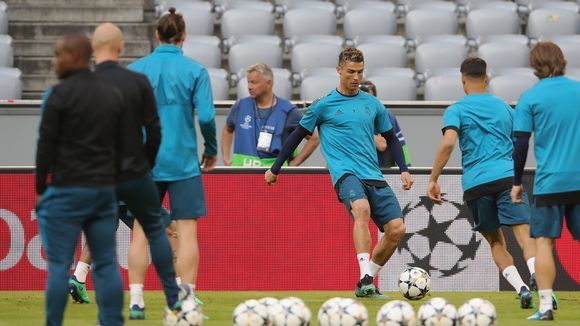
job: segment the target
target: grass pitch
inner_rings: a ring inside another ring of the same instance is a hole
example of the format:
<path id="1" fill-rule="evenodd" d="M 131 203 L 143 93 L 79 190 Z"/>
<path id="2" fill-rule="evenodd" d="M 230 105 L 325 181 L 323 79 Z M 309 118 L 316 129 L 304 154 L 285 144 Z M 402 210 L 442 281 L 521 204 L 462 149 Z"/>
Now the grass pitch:
<path id="1" fill-rule="evenodd" d="M 290 296 L 296 296 L 302 298 L 312 310 L 313 316 L 312 325 L 318 325 L 316 318 L 317 312 L 321 304 L 328 299 L 336 296 L 353 297 L 353 292 L 319 292 L 315 291 L 301 292 L 224 292 L 198 291 L 197 295 L 204 301 L 203 312 L 211 318 L 203 325 L 231 325 L 231 314 L 236 305 L 248 299 L 257 299 L 267 296 L 279 298 Z M 490 300 L 496 307 L 498 314 L 498 325 L 538 325 L 539 322 L 526 321 L 526 317 L 534 313 L 535 309 L 524 310 L 519 308 L 519 303 L 514 292 L 433 292 L 428 297 L 418 301 L 409 301 L 416 309 L 431 297 L 442 296 L 458 307 L 470 298 L 478 297 Z M 10 292 L 0 292 L 0 326 L 25 325 L 42 325 L 44 321 L 44 293 L 36 291 Z M 580 292 L 557 292 L 560 304 L 560 308 L 555 315 L 556 320 L 548 325 L 580 325 Z M 87 305 L 74 304 L 70 300 L 66 311 L 64 326 L 95 326 L 97 319 L 97 307 L 94 301 L 94 292 L 89 292 L 92 303 Z M 165 300 L 162 292 L 158 291 L 145 292 L 147 321 L 131 321 L 127 320 L 126 325 L 141 326 L 162 325 Z M 362 299 L 362 303 L 366 306 L 369 312 L 369 325 L 375 325 L 376 314 L 382 305 L 390 300 L 403 299 L 399 293 L 387 292 L 391 299 L 385 300 Z M 125 294 L 125 309 L 128 309 L 129 293 Z M 533 300 L 539 305 L 537 296 Z"/>

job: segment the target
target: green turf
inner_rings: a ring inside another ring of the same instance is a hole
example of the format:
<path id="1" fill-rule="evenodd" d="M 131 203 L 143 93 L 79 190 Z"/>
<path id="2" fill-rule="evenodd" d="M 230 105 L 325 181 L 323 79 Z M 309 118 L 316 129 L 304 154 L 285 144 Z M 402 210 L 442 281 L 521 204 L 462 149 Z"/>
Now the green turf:
<path id="1" fill-rule="evenodd" d="M 205 322 L 204 325 L 231 325 L 231 313 L 237 304 L 247 299 L 271 296 L 278 298 L 289 296 L 296 296 L 304 299 L 312 311 L 314 319 L 321 304 L 329 298 L 338 296 L 353 297 L 353 292 L 221 292 L 198 291 L 198 295 L 205 303 L 203 310 L 211 319 Z M 44 313 L 43 292 L 0 292 L 0 325 L 42 325 Z M 479 297 L 490 300 L 496 306 L 498 313 L 498 325 L 536 325 L 541 322 L 532 322 L 524 319 L 535 311 L 520 309 L 514 292 L 463 292 L 457 293 L 445 292 L 431 293 L 431 297 L 438 296 L 445 297 L 457 306 L 469 299 L 475 297 Z M 557 292 L 560 302 L 560 308 L 555 315 L 556 321 L 547 325 L 580 325 L 580 292 Z M 64 326 L 73 326 L 96 325 L 97 313 L 96 304 L 81 305 L 68 303 Z M 145 292 L 147 320 L 143 321 L 127 321 L 126 325 L 161 325 L 164 306 L 164 300 L 162 292 Z M 381 305 L 388 301 L 365 299 L 362 301 L 369 311 L 370 325 L 375 325 L 376 314 Z M 429 298 L 410 302 L 416 309 Z M 386 293 L 393 299 L 402 299 L 400 293 Z M 94 303 L 94 293 L 89 291 L 89 295 Z M 313 320 L 313 325 L 317 325 L 317 321 Z M 128 300 L 128 293 L 124 296 Z M 537 296 L 533 299 L 537 302 Z"/>

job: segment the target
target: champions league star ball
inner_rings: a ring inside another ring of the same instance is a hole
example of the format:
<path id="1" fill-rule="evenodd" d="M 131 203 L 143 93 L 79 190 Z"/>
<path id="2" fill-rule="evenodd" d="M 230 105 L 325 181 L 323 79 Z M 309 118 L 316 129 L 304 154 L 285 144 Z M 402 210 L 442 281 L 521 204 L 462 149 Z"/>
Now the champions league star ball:
<path id="1" fill-rule="evenodd" d="M 244 302 L 238 305 L 234 310 L 232 316 L 234 326 L 264 326 L 268 325 L 268 316 L 269 318 L 268 308 L 263 304 L 256 300 L 251 299 Z"/>
<path id="2" fill-rule="evenodd" d="M 459 325 L 464 326 L 491 326 L 496 324 L 497 317 L 496 310 L 493 304 L 485 299 L 475 298 L 470 300 L 465 303 L 459 308 L 457 320 Z"/>
<path id="3" fill-rule="evenodd" d="M 166 313 L 164 319 L 164 326 L 195 326 L 202 325 L 203 319 L 203 314 L 201 308 L 195 301 L 193 298 L 189 298 L 184 300 L 181 307 L 181 311 L 176 313 L 168 309 L 167 308 Z"/>
<path id="4" fill-rule="evenodd" d="M 321 307 L 318 314 L 319 326 L 368 326 L 368 312 L 365 306 L 358 301 L 350 298 L 332 298 L 324 303 Z"/>
<path id="5" fill-rule="evenodd" d="M 419 322 L 421 326 L 454 326 L 456 323 L 457 311 L 454 305 L 450 304 L 446 299 L 442 298 L 434 298 L 421 305 L 417 315 Z"/>
<path id="6" fill-rule="evenodd" d="M 307 326 L 310 324 L 311 312 L 301 299 L 291 297 L 289 298 L 285 298 L 271 308 L 269 318 L 269 325 L 276 326 Z"/>
<path id="7" fill-rule="evenodd" d="M 320 326 L 328 326 L 337 325 L 338 323 L 340 308 L 340 302 L 345 298 L 335 297 L 324 302 L 321 306 L 318 312 L 317 318 Z"/>
<path id="8" fill-rule="evenodd" d="M 395 300 L 387 303 L 381 307 L 377 314 L 376 320 L 377 326 L 401 326 L 414 325 L 416 321 L 416 317 L 414 309 L 408 302 L 399 300 Z"/>
<path id="9" fill-rule="evenodd" d="M 401 273 L 398 283 L 399 290 L 404 297 L 411 300 L 418 300 L 424 297 L 430 291 L 431 287 L 431 279 L 428 273 L 424 270 L 420 268 L 416 267 L 410 267 Z"/>

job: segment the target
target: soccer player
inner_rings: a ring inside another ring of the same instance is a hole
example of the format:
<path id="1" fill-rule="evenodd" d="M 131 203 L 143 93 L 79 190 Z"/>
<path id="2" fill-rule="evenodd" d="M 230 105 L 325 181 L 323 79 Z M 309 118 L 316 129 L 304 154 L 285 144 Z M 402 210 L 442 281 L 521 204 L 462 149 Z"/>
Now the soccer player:
<path id="1" fill-rule="evenodd" d="M 538 311 L 527 319 L 534 320 L 553 320 L 553 285 L 556 273 L 553 257 L 553 239 L 561 236 L 564 215 L 569 230 L 575 240 L 580 240 L 580 133 L 577 125 L 580 120 L 580 82 L 564 77 L 566 61 L 560 48 L 552 42 L 540 42 L 531 50 L 530 57 L 531 65 L 540 81 L 521 95 L 515 110 L 514 133 L 516 138 L 514 154 L 514 178 L 511 196 L 514 202 L 520 204 L 525 203 L 525 196 L 522 187 L 522 176 L 527 156 L 530 135 L 534 132 L 534 150 L 537 163 L 533 190 L 534 198 L 531 219 L 531 235 L 535 240 L 537 250 L 535 266 L 540 299 L 540 306 Z"/>
<path id="2" fill-rule="evenodd" d="M 300 126 L 290 135 L 275 163 L 265 174 L 265 180 L 270 186 L 276 182 L 283 163 L 306 135 L 311 134 L 318 127 L 323 154 L 325 156 L 335 189 L 339 197 L 354 220 L 353 238 L 360 270 L 360 279 L 355 288 L 355 296 L 360 297 L 382 297 L 374 284 L 374 278 L 391 256 L 405 233 L 405 227 L 400 206 L 394 193 L 385 180 L 378 166 L 374 138 L 375 129 L 387 140 L 389 148 L 399 167 L 403 187 L 406 191 L 412 187 L 413 181 L 406 165 L 404 155 L 398 139 L 392 129 L 387 110 L 374 96 L 359 90 L 359 83 L 363 80 L 364 61 L 363 52 L 354 48 L 346 48 L 339 55 L 337 70 L 340 82 L 338 87 L 311 105 L 300 122 Z M 370 257 L 371 241 L 369 226 L 370 218 L 384 234 L 374 248 L 372 258 Z"/>
<path id="3" fill-rule="evenodd" d="M 48 264 L 48 275 L 46 287 L 46 326 L 62 325 L 67 296 L 69 272 L 80 231 L 84 231 L 87 241 L 93 250 L 94 266 L 94 277 L 100 324 L 110 326 L 123 325 L 123 285 L 117 263 L 115 234 L 117 225 L 116 218 L 117 205 L 115 195 L 116 173 L 120 165 L 121 123 L 124 100 L 120 92 L 97 77 L 88 69 L 92 51 L 90 42 L 83 34 L 65 36 L 58 39 L 53 64 L 54 70 L 61 82 L 46 94 L 39 131 L 36 158 L 36 192 L 39 198 L 37 209 L 40 232 Z"/>
<path id="4" fill-rule="evenodd" d="M 176 13 L 176 9 L 172 7 L 157 22 L 156 37 L 160 44 L 153 53 L 130 64 L 129 69 L 142 73 L 148 77 L 153 87 L 163 132 L 163 136 L 155 166 L 152 172 L 162 200 L 168 192 L 172 219 L 177 220 L 177 236 L 178 244 L 176 269 L 180 275 L 183 287 L 193 296 L 198 272 L 199 258 L 199 251 L 197 239 L 197 219 L 206 215 L 205 196 L 201 173 L 210 171 L 215 167 L 217 160 L 217 145 L 214 108 L 208 71 L 199 63 L 184 56 L 181 48 L 186 38 L 185 23 L 182 15 Z M 198 158 L 198 143 L 195 128 L 195 119 L 194 108 L 197 113 L 201 133 L 205 141 L 205 149 L 200 162 Z"/>
<path id="5" fill-rule="evenodd" d="M 530 212 L 527 198 L 524 205 L 518 206 L 510 202 L 509 194 L 514 172 L 512 159 L 513 145 L 512 141 L 513 109 L 503 100 L 487 92 L 488 80 L 485 61 L 479 58 L 468 58 L 461 65 L 461 79 L 466 96 L 446 109 L 443 118 L 443 137 L 438 148 L 429 181 L 427 195 L 436 204 L 441 204 L 444 200 L 438 183 L 438 179 L 452 152 L 459 138 L 463 169 L 462 184 L 464 192 L 464 198 L 475 222 L 474 230 L 480 232 L 490 245 L 494 261 L 504 277 L 519 294 L 521 308 L 534 308 L 533 299 L 529 288 L 523 281 L 507 248 L 501 226 L 506 225 L 510 226 L 527 262 L 531 275 L 534 271 L 535 243 L 529 236 L 529 224 Z"/>
<path id="6" fill-rule="evenodd" d="M 123 47 L 123 36 L 121 30 L 113 24 L 107 23 L 98 26 L 94 31 L 92 43 L 96 66 L 96 75 L 109 84 L 118 88 L 124 96 L 125 104 L 123 111 L 122 165 L 118 173 L 117 196 L 136 217 L 150 243 L 152 259 L 164 288 L 168 307 L 177 310 L 180 304 L 178 297 L 179 288 L 176 283 L 173 265 L 173 254 L 166 234 L 164 221 L 161 216 L 161 207 L 157 189 L 150 175 L 151 167 L 154 166 L 161 138 L 161 130 L 154 96 L 148 80 L 145 76 L 120 67 L 118 63 Z M 129 275 L 131 298 L 129 319 L 145 319 L 145 309 L 142 295 L 143 281 L 146 271 L 148 260 L 147 244 L 137 247 L 131 246 L 129 253 L 129 266 L 135 265 L 135 260 L 139 261 L 145 259 L 145 269 L 141 269 L 136 273 L 131 268 Z M 87 271 L 90 264 L 90 256 L 86 250 L 78 266 L 81 270 L 70 279 L 70 295 L 78 302 L 86 302 L 88 298 L 77 277 L 86 279 L 86 274 L 80 271 Z M 141 296 L 134 296 L 137 287 Z M 131 221 L 125 223 L 131 226 Z M 145 136 L 141 130 L 145 130 Z"/>

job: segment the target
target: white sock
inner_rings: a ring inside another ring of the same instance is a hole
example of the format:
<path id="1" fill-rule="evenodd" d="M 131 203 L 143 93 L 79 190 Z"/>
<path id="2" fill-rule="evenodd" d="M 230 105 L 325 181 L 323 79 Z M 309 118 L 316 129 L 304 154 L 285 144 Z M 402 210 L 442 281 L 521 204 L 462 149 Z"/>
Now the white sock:
<path id="1" fill-rule="evenodd" d="M 181 285 L 181 278 L 180 277 L 176 277 L 175 279 L 178 286 Z"/>
<path id="2" fill-rule="evenodd" d="M 539 309 L 540 313 L 544 313 L 547 311 L 552 309 L 552 294 L 553 290 L 551 289 L 547 289 L 545 290 L 539 290 L 538 292 L 540 299 L 540 305 Z"/>
<path id="3" fill-rule="evenodd" d="M 502 271 L 502 274 L 506 280 L 510 283 L 515 290 L 519 293 L 519 292 L 522 286 L 523 287 L 530 289 L 528 287 L 523 281 L 515 266 L 511 265 L 506 268 Z"/>
<path id="4" fill-rule="evenodd" d="M 372 275 L 370 268 L 370 254 L 368 253 L 359 253 L 361 254 L 357 254 L 357 260 L 359 264 L 360 272 L 360 279 L 364 278 L 365 275 Z"/>
<path id="5" fill-rule="evenodd" d="M 535 274 L 535 257 L 533 257 L 527 260 L 527 266 L 531 275 L 534 274 Z"/>
<path id="6" fill-rule="evenodd" d="M 76 266 L 74 274 L 78 282 L 83 283 L 85 283 L 89 271 L 91 267 L 90 264 L 87 264 L 83 262 L 79 261 Z"/>
<path id="7" fill-rule="evenodd" d="M 143 296 L 143 291 L 144 285 L 142 284 L 129 284 L 130 294 L 130 307 L 134 306 L 132 305 L 137 305 L 141 308 L 145 307 Z"/>
<path id="8" fill-rule="evenodd" d="M 374 263 L 371 259 L 369 264 L 370 266 L 371 276 L 376 277 L 383 266 L 379 265 L 375 263 Z"/>

